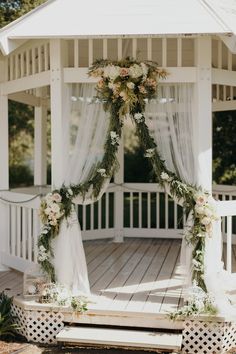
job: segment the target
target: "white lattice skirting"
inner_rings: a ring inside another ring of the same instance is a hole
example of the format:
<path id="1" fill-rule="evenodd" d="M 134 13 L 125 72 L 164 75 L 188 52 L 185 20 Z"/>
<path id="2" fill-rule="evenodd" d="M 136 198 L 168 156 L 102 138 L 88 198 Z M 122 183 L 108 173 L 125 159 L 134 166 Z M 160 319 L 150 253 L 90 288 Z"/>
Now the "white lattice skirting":
<path id="1" fill-rule="evenodd" d="M 230 322 L 218 321 L 205 321 L 194 319 L 184 321 L 183 340 L 183 345 L 182 354 L 221 354 L 230 352 L 231 353 L 236 353 L 236 323 Z"/>
<path id="2" fill-rule="evenodd" d="M 13 315 L 17 316 L 16 322 L 19 327 L 18 332 L 22 335 L 29 341 L 41 343 L 50 344 L 56 342 L 55 338 L 56 336 L 64 326 L 63 320 L 64 316 L 61 312 L 49 311 L 29 310 L 23 309 L 14 304 L 13 303 L 12 308 Z"/>

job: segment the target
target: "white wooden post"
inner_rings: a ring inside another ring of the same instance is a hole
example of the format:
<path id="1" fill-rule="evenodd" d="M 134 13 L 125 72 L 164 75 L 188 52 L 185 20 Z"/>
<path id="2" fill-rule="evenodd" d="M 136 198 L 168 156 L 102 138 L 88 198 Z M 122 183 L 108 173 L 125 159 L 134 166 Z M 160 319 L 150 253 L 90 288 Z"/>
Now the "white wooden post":
<path id="1" fill-rule="evenodd" d="M 47 108 L 45 104 L 43 104 L 43 99 L 41 105 L 35 107 L 34 112 L 34 185 L 44 186 L 47 182 Z M 42 98 L 45 90 L 43 89 L 36 89 L 36 95 Z"/>
<path id="2" fill-rule="evenodd" d="M 68 53 L 65 49 L 65 42 L 59 39 L 51 39 L 50 42 L 51 82 L 51 153 L 52 175 L 52 188 L 56 188 L 60 187 L 64 181 L 64 176 L 65 164 L 63 160 L 64 151 L 66 147 L 63 144 L 63 122 L 66 117 L 64 113 L 67 86 L 64 83 L 63 72 L 63 68 L 65 64 L 65 55 Z"/>
<path id="3" fill-rule="evenodd" d="M 197 80 L 195 88 L 194 132 L 196 135 L 196 142 L 195 151 L 198 165 L 197 172 L 197 179 L 196 181 L 198 185 L 211 192 L 212 188 L 212 100 L 211 93 L 212 89 L 211 74 L 211 37 L 203 37 L 195 38 L 195 64 L 197 68 Z"/>
<path id="4" fill-rule="evenodd" d="M 8 119 L 8 97 L 2 94 L 2 89 L 0 92 L 0 190 L 9 190 L 9 147 L 8 149 L 9 142 Z M 7 270 L 7 269 L 1 261 L 2 256 L 1 253 L 8 252 L 9 248 L 9 220 L 8 207 L 0 201 L 0 256 L 0 271 Z M 7 71 L 6 66 L 6 59 L 4 58 L 0 60 L 0 81 L 2 86 L 7 79 L 6 75 Z"/>
<path id="5" fill-rule="evenodd" d="M 115 175 L 114 178 L 114 182 L 121 185 L 116 187 L 115 198 L 115 233 L 114 242 L 123 242 L 124 232 L 123 220 L 124 200 L 124 193 L 122 185 L 123 184 L 124 180 L 124 150 L 123 135 L 122 135 L 118 152 L 118 159 L 120 167 L 118 171 Z"/>

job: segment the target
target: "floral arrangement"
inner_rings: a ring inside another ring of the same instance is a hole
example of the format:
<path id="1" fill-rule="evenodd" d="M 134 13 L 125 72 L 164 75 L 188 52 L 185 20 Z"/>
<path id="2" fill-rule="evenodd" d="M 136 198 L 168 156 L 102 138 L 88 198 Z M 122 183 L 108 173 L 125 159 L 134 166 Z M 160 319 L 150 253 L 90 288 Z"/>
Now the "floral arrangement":
<path id="1" fill-rule="evenodd" d="M 86 311 L 87 311 L 87 302 L 86 298 L 77 296 L 73 296 L 70 290 L 64 286 L 60 284 L 56 283 L 48 283 L 50 284 L 45 284 L 43 290 L 42 288 L 39 300 L 40 303 L 49 303 L 58 306 L 64 306 L 72 308 L 74 311 L 82 313 Z"/>
<path id="2" fill-rule="evenodd" d="M 71 185 L 67 188 L 64 186 L 48 195 L 42 203 L 41 210 L 42 221 L 44 225 L 39 240 L 39 254 L 38 261 L 42 267 L 50 276 L 52 281 L 56 281 L 54 268 L 50 260 L 53 256 L 51 241 L 58 233 L 61 221 L 69 216 L 73 207 L 73 198 L 79 195 L 84 196 L 87 192 L 92 190 L 93 196 L 97 197 L 106 179 L 111 177 L 118 166 L 116 155 L 118 148 L 124 120 L 127 114 L 132 118 L 136 131 L 147 157 L 152 165 L 158 183 L 167 188 L 175 199 L 182 201 L 186 214 L 192 216 L 192 223 L 186 228 L 185 237 L 187 242 L 191 244 L 193 249 L 192 256 L 192 278 L 203 291 L 207 293 L 204 277 L 204 263 L 205 239 L 212 236 L 212 224 L 216 217 L 212 196 L 200 189 L 181 181 L 176 174 L 168 170 L 164 162 L 158 152 L 156 144 L 151 136 L 145 121 L 145 106 L 148 101 L 155 98 L 157 94 L 158 80 L 166 77 L 167 72 L 153 62 L 141 62 L 128 58 L 120 61 L 97 60 L 89 70 L 89 76 L 97 78 L 98 82 L 96 87 L 97 93 L 96 100 L 100 100 L 103 104 L 104 110 L 110 114 L 110 126 L 105 145 L 105 153 L 103 159 L 98 165 L 94 166 L 94 170 L 85 183 L 77 185 Z"/>
<path id="3" fill-rule="evenodd" d="M 184 306 L 180 309 L 174 312 L 170 313 L 169 317 L 170 317 L 171 320 L 181 320 L 183 319 L 191 316 L 208 315 L 212 316 L 217 314 L 217 309 L 214 303 L 214 298 L 209 294 L 205 292 L 197 285 L 196 281 L 193 281 L 193 285 L 191 289 L 190 290 L 188 300 L 188 304 Z"/>

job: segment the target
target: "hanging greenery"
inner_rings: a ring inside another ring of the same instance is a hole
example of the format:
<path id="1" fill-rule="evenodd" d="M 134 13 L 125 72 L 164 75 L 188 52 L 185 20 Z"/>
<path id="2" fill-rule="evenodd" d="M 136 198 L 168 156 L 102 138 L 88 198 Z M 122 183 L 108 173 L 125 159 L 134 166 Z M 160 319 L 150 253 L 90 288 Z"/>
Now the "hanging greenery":
<path id="1" fill-rule="evenodd" d="M 41 218 L 44 225 L 39 240 L 39 252 L 38 261 L 42 267 L 51 277 L 52 281 L 56 281 L 54 268 L 51 262 L 53 255 L 51 244 L 52 239 L 57 236 L 62 220 L 70 215 L 73 207 L 73 199 L 79 195 L 85 196 L 90 190 L 96 199 L 106 179 L 111 178 L 118 166 L 116 155 L 122 130 L 123 122 L 127 114 L 131 117 L 136 127 L 137 134 L 145 151 L 145 156 L 151 161 L 157 182 L 167 190 L 173 198 L 182 204 L 189 221 L 186 228 L 185 235 L 186 241 L 193 246 L 192 259 L 192 278 L 203 291 L 207 292 L 204 280 L 204 261 L 205 241 L 206 237 L 212 237 L 212 224 L 216 217 L 212 201 L 212 197 L 201 189 L 181 181 L 176 174 L 168 170 L 162 158 L 145 122 L 145 107 L 147 102 L 156 98 L 159 78 L 166 78 L 167 72 L 159 68 L 155 62 L 141 62 L 128 58 L 120 61 L 97 60 L 89 70 L 89 76 L 99 78 L 96 88 L 97 92 L 97 97 L 103 104 L 104 110 L 110 114 L 110 125 L 105 146 L 105 153 L 102 161 L 95 167 L 93 172 L 84 184 L 65 186 L 48 194 L 42 202 L 41 209 Z"/>

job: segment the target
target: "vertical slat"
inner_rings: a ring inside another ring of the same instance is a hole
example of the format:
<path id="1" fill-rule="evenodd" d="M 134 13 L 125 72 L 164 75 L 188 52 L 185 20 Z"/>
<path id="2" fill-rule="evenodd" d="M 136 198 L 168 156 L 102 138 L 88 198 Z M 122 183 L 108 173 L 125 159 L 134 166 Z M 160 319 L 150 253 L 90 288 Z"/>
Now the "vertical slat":
<path id="1" fill-rule="evenodd" d="M 169 194 L 165 193 L 165 229 L 168 229 L 169 220 L 168 205 L 168 195 Z"/>
<path id="2" fill-rule="evenodd" d="M 91 66 L 93 62 L 93 39 L 89 39 L 89 52 L 88 54 L 89 66 Z"/>
<path id="3" fill-rule="evenodd" d="M 17 53 L 14 57 L 15 61 L 15 79 L 17 79 L 19 74 L 19 66 L 18 55 Z"/>
<path id="4" fill-rule="evenodd" d="M 94 204 L 93 202 L 90 206 L 90 229 L 93 230 L 94 230 Z"/>
<path id="5" fill-rule="evenodd" d="M 107 191 L 105 194 L 106 202 L 106 206 L 105 221 L 105 226 L 107 230 L 109 227 L 109 194 Z"/>
<path id="6" fill-rule="evenodd" d="M 104 60 L 107 59 L 108 55 L 108 46 L 107 39 L 103 39 L 103 58 Z"/>
<path id="7" fill-rule="evenodd" d="M 142 194 L 140 191 L 138 194 L 138 216 L 139 214 L 138 219 L 138 227 L 141 228 L 142 228 Z"/>
<path id="8" fill-rule="evenodd" d="M 16 254 L 16 207 L 13 205 L 11 205 L 11 253 L 14 257 Z"/>
<path id="9" fill-rule="evenodd" d="M 28 250 L 27 254 L 27 258 L 31 263 L 32 259 L 32 209 L 29 208 L 27 211 L 27 219 L 28 224 L 27 235 L 27 246 Z"/>
<path id="10" fill-rule="evenodd" d="M 102 226 L 101 219 L 101 214 L 102 216 L 101 209 L 102 209 L 101 204 L 101 197 L 98 202 L 98 230 L 101 230 L 101 224 Z"/>
<path id="11" fill-rule="evenodd" d="M 49 56 L 48 49 L 48 43 L 45 43 L 44 46 L 44 71 L 47 71 L 49 69 L 48 56 Z"/>
<path id="12" fill-rule="evenodd" d="M 148 38 L 147 41 L 147 59 L 151 61 L 152 59 L 152 38 Z"/>
<path id="13" fill-rule="evenodd" d="M 160 194 L 158 191 L 156 194 L 156 228 L 159 229 L 160 227 L 160 219 L 159 215 L 160 203 Z"/>
<path id="14" fill-rule="evenodd" d="M 39 46 L 37 50 L 38 52 L 38 71 L 39 73 L 42 72 L 42 59 L 41 46 Z"/>
<path id="15" fill-rule="evenodd" d="M 177 38 L 177 67 L 182 67 L 182 38 Z"/>
<path id="16" fill-rule="evenodd" d="M 82 210 L 82 217 L 83 223 L 82 221 L 83 225 L 83 230 L 86 230 L 86 205 L 83 205 Z"/>
<path id="17" fill-rule="evenodd" d="M 133 228 L 133 192 L 130 192 L 130 227 Z"/>
<path id="18" fill-rule="evenodd" d="M 36 69 L 35 54 L 35 48 L 32 48 L 31 52 L 32 56 L 31 60 L 32 58 L 32 74 L 35 74 L 36 73 Z"/>
<path id="19" fill-rule="evenodd" d="M 147 194 L 147 227 L 150 228 L 151 226 L 151 194 L 149 191 Z"/>
<path id="20" fill-rule="evenodd" d="M 232 216 L 227 216 L 227 262 L 226 268 L 229 273 L 233 272 L 232 271 Z"/>
<path id="21" fill-rule="evenodd" d="M 10 57 L 10 80 L 13 80 L 14 78 L 14 57 L 12 54 Z"/>
<path id="22" fill-rule="evenodd" d="M 79 41 L 78 39 L 74 39 L 74 66 L 75 68 L 79 67 Z"/>
<path id="23" fill-rule="evenodd" d="M 223 85 L 223 101 L 226 101 L 227 96 L 226 93 L 226 85 Z"/>
<path id="24" fill-rule="evenodd" d="M 162 38 L 162 66 L 165 67 L 167 66 L 167 40 L 166 38 Z"/>
<path id="25" fill-rule="evenodd" d="M 38 245 L 37 247 L 39 232 L 40 232 L 39 228 L 40 229 L 39 221 L 38 212 L 37 210 L 33 210 L 33 247 L 34 253 L 33 251 L 34 257 L 34 262 L 37 262 L 38 250 Z"/>
<path id="26" fill-rule="evenodd" d="M 232 54 L 228 49 L 227 53 L 228 51 L 227 66 L 229 71 L 232 71 Z"/>
<path id="27" fill-rule="evenodd" d="M 118 41 L 117 44 L 117 54 L 118 60 L 121 60 L 122 58 L 122 40 L 123 39 L 119 38 L 116 40 Z"/>
<path id="28" fill-rule="evenodd" d="M 21 53 L 20 56 L 20 77 L 24 77 L 25 73 L 25 68 L 24 57 L 24 53 Z"/>
<path id="29" fill-rule="evenodd" d="M 178 216 L 177 207 L 177 203 L 174 202 L 174 229 L 177 230 L 178 226 Z"/>
<path id="30" fill-rule="evenodd" d="M 30 52 L 28 49 L 26 52 L 26 76 L 29 76 L 30 74 Z"/>
<path id="31" fill-rule="evenodd" d="M 220 99 L 220 86 L 218 83 L 216 86 L 216 98 L 218 102 Z"/>
<path id="32" fill-rule="evenodd" d="M 234 96 L 233 92 L 234 88 L 233 86 L 230 86 L 230 100 L 233 100 L 233 96 Z"/>
<path id="33" fill-rule="evenodd" d="M 132 56 L 135 60 L 137 57 L 137 40 L 138 39 L 134 38 L 132 40 Z"/>
<path id="34" fill-rule="evenodd" d="M 218 68 L 221 69 L 222 69 L 222 42 L 220 39 L 218 42 Z"/>
<path id="35" fill-rule="evenodd" d="M 17 227 L 16 232 L 16 243 L 17 245 L 16 254 L 19 258 L 21 255 L 21 208 L 19 205 L 17 208 L 16 214 L 17 224 L 16 222 Z"/>
<path id="36" fill-rule="evenodd" d="M 25 259 L 26 259 L 26 243 L 27 227 L 27 215 L 26 213 L 27 209 L 23 207 L 22 210 L 22 258 Z"/>

